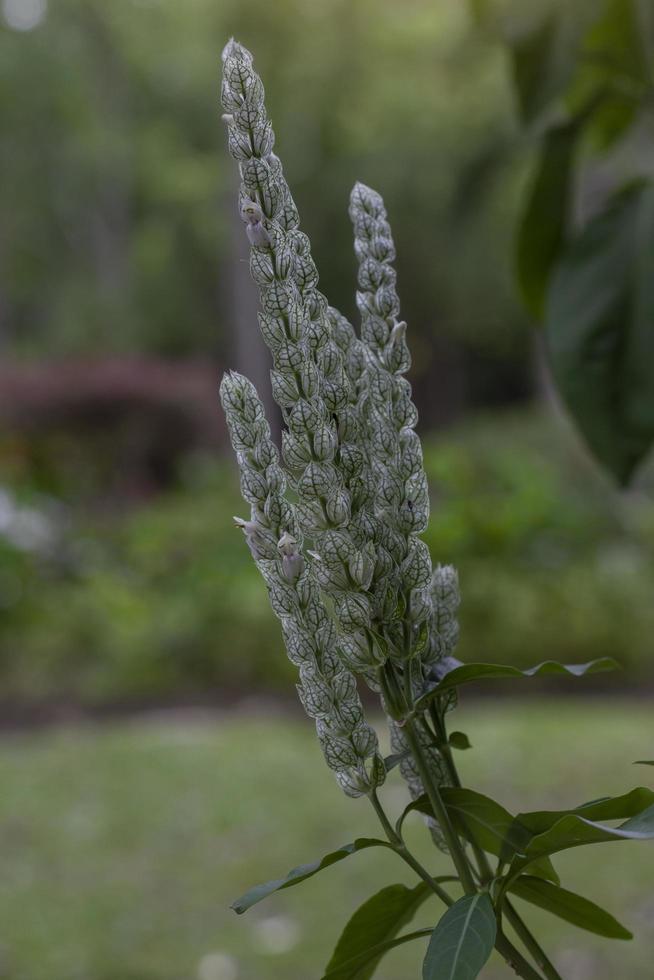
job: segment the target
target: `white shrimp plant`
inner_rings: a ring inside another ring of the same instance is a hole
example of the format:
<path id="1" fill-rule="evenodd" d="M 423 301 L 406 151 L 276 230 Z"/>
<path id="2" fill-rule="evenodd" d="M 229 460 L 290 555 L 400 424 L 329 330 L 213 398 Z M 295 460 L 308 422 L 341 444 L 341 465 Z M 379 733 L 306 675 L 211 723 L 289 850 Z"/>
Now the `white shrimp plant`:
<path id="1" fill-rule="evenodd" d="M 316 728 L 324 759 L 347 796 L 368 798 L 383 830 L 379 839 L 359 839 L 246 893 L 232 906 L 239 914 L 275 891 L 295 885 L 363 848 L 389 848 L 417 874 L 414 887 L 390 883 L 360 907 L 346 926 L 322 979 L 370 978 L 385 951 L 409 941 L 427 940 L 423 980 L 471 980 L 479 974 L 494 948 L 524 980 L 562 979 L 513 905 L 514 895 L 593 932 L 615 939 L 631 935 L 609 912 L 561 887 L 551 856 L 568 848 L 603 841 L 654 836 L 654 792 L 644 789 L 562 810 L 512 814 L 490 798 L 461 785 L 452 751 L 469 745 L 463 732 L 447 733 L 447 715 L 456 705 L 458 687 L 476 679 L 559 673 L 577 675 L 612 668 L 608 658 L 569 667 L 550 661 L 528 670 L 455 660 L 459 594 L 455 569 L 433 564 L 422 535 L 428 523 L 429 497 L 410 384 L 406 379 L 410 357 L 396 289 L 393 240 L 381 196 L 359 182 L 349 198 L 359 285 L 356 300 L 361 319 L 360 333 L 319 293 L 317 270 L 274 147 L 274 134 L 264 106 L 264 88 L 246 48 L 231 40 L 223 52 L 222 97 L 230 152 L 238 164 L 241 179 L 239 209 L 250 245 L 250 270 L 261 294 L 260 330 L 272 356 L 272 392 L 285 420 L 280 459 L 257 390 L 244 376 L 231 372 L 223 377 L 220 394 L 239 468 L 242 494 L 252 509 L 247 519 L 236 519 L 268 588 L 271 605 L 280 621 L 289 659 L 298 668 L 298 696 Z M 405 817 L 414 809 L 423 814 L 436 847 L 450 856 L 454 873 L 436 877 L 409 849 L 402 834 Z M 376 732 L 365 716 L 358 688 L 363 683 L 376 694 L 389 727 L 392 756 L 382 757 Z M 380 803 L 378 788 L 396 766 L 407 785 L 410 802 L 394 822 Z M 428 928 L 402 932 L 419 905 L 433 899 L 445 907 Z"/>

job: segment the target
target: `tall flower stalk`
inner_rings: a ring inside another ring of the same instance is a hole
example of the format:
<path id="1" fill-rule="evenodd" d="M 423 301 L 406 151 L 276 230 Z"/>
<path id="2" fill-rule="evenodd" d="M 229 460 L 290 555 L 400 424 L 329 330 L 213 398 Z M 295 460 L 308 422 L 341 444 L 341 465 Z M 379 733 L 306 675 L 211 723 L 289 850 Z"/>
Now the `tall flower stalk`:
<path id="1" fill-rule="evenodd" d="M 274 133 L 264 105 L 264 88 L 247 50 L 231 40 L 223 52 L 222 100 L 230 150 L 240 172 L 239 209 L 250 245 L 250 270 L 261 296 L 260 330 L 272 356 L 271 390 L 284 418 L 281 455 L 273 442 L 259 395 L 247 379 L 231 371 L 222 380 L 220 394 L 240 472 L 242 495 L 250 506 L 249 518 L 235 518 L 266 584 L 272 608 L 280 620 L 289 659 L 298 670 L 298 697 L 313 720 L 325 760 L 346 795 L 369 797 L 386 839 L 356 841 L 316 863 L 249 892 L 233 906 L 241 912 L 280 887 L 288 887 L 365 846 L 391 848 L 421 879 L 406 908 L 396 901 L 396 922 L 389 910 L 387 889 L 366 903 L 366 922 L 380 916 L 382 934 L 370 935 L 352 920 L 329 963 L 324 980 L 369 975 L 386 948 L 429 934 L 430 940 L 423 968 L 423 979 L 477 977 L 494 946 L 518 975 L 528 980 L 562 980 L 510 901 L 514 892 L 558 913 L 576 902 L 597 910 L 605 935 L 627 933 L 608 913 L 560 888 L 549 854 L 572 845 L 561 829 L 552 849 L 542 843 L 544 814 L 513 818 L 498 803 L 461 786 L 452 749 L 468 747 L 464 734 L 447 735 L 446 716 L 456 703 L 458 685 L 483 677 L 523 675 L 515 668 L 484 664 L 461 664 L 454 656 L 457 639 L 458 580 L 454 568 L 433 564 L 422 535 L 429 518 L 429 496 L 408 372 L 411 360 L 396 287 L 395 248 L 381 195 L 360 182 L 353 187 L 349 207 L 358 266 L 357 306 L 361 317 L 360 334 L 322 295 L 308 237 L 300 230 L 298 214 L 274 148 Z M 413 809 L 423 813 L 437 846 L 449 854 L 456 874 L 435 878 L 408 849 L 402 834 L 404 819 Z M 413 799 L 394 825 L 387 816 L 377 790 L 397 764 Z M 614 802 L 609 815 L 639 819 L 638 831 L 622 830 L 622 836 L 654 832 L 654 795 L 642 790 L 637 800 Z M 358 683 L 376 692 L 389 729 L 393 756 L 381 757 L 376 732 L 364 716 Z M 419 903 L 433 894 L 448 907 L 437 926 L 394 938 Z M 611 667 L 606 659 L 568 668 L 551 662 L 523 673 L 582 673 Z M 520 951 L 503 932 L 503 918 L 510 922 L 525 951 Z M 445 883 L 461 888 L 463 896 L 456 901 Z M 578 845 L 580 831 L 575 825 L 569 831 Z M 598 815 L 587 809 L 576 820 Z"/>

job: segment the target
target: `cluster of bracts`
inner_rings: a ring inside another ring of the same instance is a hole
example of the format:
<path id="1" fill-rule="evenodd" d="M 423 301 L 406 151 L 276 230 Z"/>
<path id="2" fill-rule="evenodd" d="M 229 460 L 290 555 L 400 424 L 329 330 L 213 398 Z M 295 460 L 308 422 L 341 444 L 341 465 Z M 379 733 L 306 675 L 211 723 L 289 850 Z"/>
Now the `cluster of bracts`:
<path id="1" fill-rule="evenodd" d="M 395 280 L 393 240 L 381 196 L 358 182 L 351 193 L 350 206 L 358 265 L 357 306 L 361 316 L 361 336 L 318 290 L 317 271 L 279 160 L 273 151 L 274 135 L 265 110 L 263 86 L 246 49 L 231 41 L 223 55 L 222 101 L 229 134 L 229 148 L 241 171 L 240 210 L 250 244 L 250 269 L 261 295 L 260 329 L 273 358 L 272 391 L 284 419 L 281 460 L 255 387 L 241 375 L 229 373 L 222 380 L 221 397 L 240 470 L 242 495 L 252 508 L 249 520 L 236 519 L 268 587 L 272 607 L 281 622 L 289 658 L 299 670 L 298 692 L 308 714 L 314 719 L 325 759 L 345 792 L 354 796 L 370 792 L 386 778 L 375 732 L 365 719 L 355 678 L 359 675 L 379 695 L 390 722 L 393 751 L 402 757 L 401 769 L 414 797 L 423 790 L 402 734 L 403 713 L 441 677 L 456 645 L 458 592 L 456 573 L 449 565 L 433 569 L 428 548 L 420 536 L 428 521 L 429 499 L 410 385 L 404 376 L 410 365 L 405 323 L 400 320 Z M 389 682 L 388 664 L 401 681 L 402 698 Z M 434 769 L 440 772 L 438 752 L 426 744 Z"/>

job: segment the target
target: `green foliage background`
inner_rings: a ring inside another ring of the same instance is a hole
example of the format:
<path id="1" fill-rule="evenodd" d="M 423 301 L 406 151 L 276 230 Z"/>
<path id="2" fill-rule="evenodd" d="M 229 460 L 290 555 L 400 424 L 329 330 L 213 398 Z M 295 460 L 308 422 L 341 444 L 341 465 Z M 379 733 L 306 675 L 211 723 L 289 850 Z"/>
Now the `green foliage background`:
<path id="1" fill-rule="evenodd" d="M 331 302 L 353 312 L 354 263 L 346 203 L 348 190 L 358 177 L 383 190 L 397 240 L 399 284 L 414 357 L 412 376 L 426 436 L 432 425 L 459 418 L 457 427 L 428 439 L 427 461 L 434 502 L 429 539 L 434 559 L 459 565 L 463 590 L 461 656 L 524 663 L 552 657 L 573 662 L 610 654 L 625 662 L 630 679 L 651 677 L 653 511 L 646 495 L 652 480 L 644 475 L 635 491 L 620 498 L 584 461 L 570 432 L 539 409 L 489 414 L 488 408 L 541 388 L 528 325 L 512 284 L 512 239 L 539 144 L 539 131 L 521 131 L 517 121 L 525 84 L 513 89 L 510 50 L 483 26 L 499 21 L 531 34 L 536 60 L 548 54 L 548 34 L 538 30 L 547 4 L 476 3 L 481 30 L 465 4 L 352 0 L 306 3 L 295 0 L 186 0 L 56 0 L 35 30 L 19 32 L 0 19 L 0 103 L 4 122 L 0 160 L 0 344 L 4 362 L 44 360 L 55 378 L 60 358 L 142 354 L 174 360 L 199 355 L 214 360 L 217 381 L 224 364 L 232 364 L 235 180 L 219 117 L 219 50 L 231 33 L 255 51 L 285 166 Z M 175 477 L 162 495 L 134 502 L 106 492 L 123 463 L 108 427 L 81 441 L 76 431 L 14 431 L 0 418 L 0 477 L 12 499 L 49 517 L 56 531 L 47 549 L 22 549 L 0 533 L 0 674 L 6 698 L 74 697 L 86 700 L 208 696 L 269 686 L 286 691 L 291 676 L 264 593 L 230 515 L 241 512 L 233 464 L 204 453 L 174 460 Z M 557 18 L 588 11 L 579 4 L 552 6 Z M 146 404 L 125 417 L 124 430 L 138 429 Z M 536 245 L 542 221 L 521 230 Z M 558 157 L 552 164 L 563 184 L 570 176 Z"/>
<path id="2" fill-rule="evenodd" d="M 577 122 L 547 115 L 565 72 L 549 59 L 558 22 L 594 7 L 585 0 L 543 2 L 416 0 L 50 0 L 33 31 L 13 30 L 5 12 L 22 0 L 6 0 L 0 16 L 0 354 L 3 370 L 38 360 L 55 378 L 62 360 L 140 355 L 173 363 L 200 356 L 216 369 L 234 363 L 235 179 L 219 117 L 219 51 L 232 33 L 253 50 L 266 85 L 279 148 L 330 300 L 352 314 L 354 274 L 346 193 L 357 178 L 383 190 L 397 240 L 399 283 L 409 330 L 432 496 L 429 542 L 434 559 L 458 565 L 463 592 L 460 657 L 527 665 L 552 657 L 573 662 L 611 655 L 624 663 L 626 688 L 647 692 L 652 678 L 654 551 L 654 473 L 645 471 L 629 494 L 618 495 L 586 458 L 567 424 L 540 403 L 506 406 L 544 389 L 538 353 L 512 282 L 514 229 L 521 213 L 519 281 L 533 314 L 545 303 L 550 273 L 569 232 L 566 220 L 574 174 L 627 130 L 625 100 L 610 100 L 583 144 Z M 179 716 L 160 724 L 130 722 L 122 731 L 32 733 L 2 741 L 0 826 L 9 844 L 0 854 L 0 975 L 37 980 L 148 980 L 205 975 L 206 957 L 218 950 L 246 976 L 308 975 L 339 933 L 344 885 L 354 905 L 387 878 L 387 869 L 363 862 L 320 882 L 320 900 L 284 893 L 239 931 L 225 906 L 250 883 L 320 853 L 369 827 L 328 781 L 310 726 L 239 715 L 205 726 Z M 243 513 L 233 462 L 202 445 L 182 455 L 170 449 L 170 478 L 152 496 L 116 492 L 139 481 L 122 467 L 124 447 L 150 413 L 163 421 L 160 395 L 127 408 L 118 431 L 103 422 L 81 438 L 77 425 L 9 422 L 0 396 L 0 701 L 4 709 L 40 700 L 89 705 L 234 701 L 268 692 L 293 696 L 293 679 L 262 584 L 230 516 Z M 628 787 L 632 759 L 646 755 L 647 706 L 614 704 L 621 675 L 584 681 L 614 693 L 611 704 L 482 704 L 465 696 L 461 719 L 477 751 L 463 754 L 465 778 L 512 806 L 570 803 L 571 784 L 582 798 Z M 567 967 L 603 980 L 627 969 L 633 980 L 651 976 L 647 940 L 649 868 L 632 850 L 621 877 L 586 854 L 569 859 L 579 889 L 605 901 L 639 936 L 625 952 L 587 936 L 573 949 L 568 926 L 537 921 L 549 946 Z M 633 71 L 625 0 L 606 0 L 609 17 L 623 25 L 620 70 Z M 626 288 L 608 257 L 611 327 L 619 334 Z M 271 951 L 276 915 L 300 925 L 297 948 Z M 646 131 L 638 154 L 609 177 L 653 166 Z M 399 955 L 383 964 L 383 977 L 406 976 L 409 960 Z M 523 33 L 513 47 L 494 27 L 497 17 Z M 573 94 L 582 102 L 599 77 L 591 72 Z M 405 797 L 390 780 L 383 793 L 400 806 Z M 529 72 L 542 59 L 549 71 Z M 504 974 L 491 962 L 488 978 Z"/>
<path id="3" fill-rule="evenodd" d="M 31 32 L 0 30 L 1 100 L 5 132 L 0 170 L 0 206 L 6 218 L 0 280 L 6 312 L 5 342 L 21 354 L 155 351 L 170 355 L 226 352 L 226 325 L 232 245 L 229 217 L 235 210 L 234 176 L 219 117 L 219 51 L 232 33 L 256 52 L 287 173 L 318 258 L 324 288 L 334 303 L 353 310 L 353 269 L 351 236 L 346 211 L 347 192 L 358 177 L 383 188 L 397 238 L 406 313 L 424 339 L 417 352 L 423 362 L 430 331 L 464 333 L 478 345 L 515 342 L 522 317 L 511 295 L 508 210 L 514 207 L 516 183 L 505 176 L 491 197 L 479 196 L 480 183 L 467 167 L 479 148 L 490 153 L 511 128 L 511 99 L 500 51 L 473 31 L 464 5 L 355 0 L 303 3 L 298 0 L 188 0 L 184 5 L 163 0 L 60 0 L 49 5 L 44 22 Z M 481 260 L 492 251 L 493 264 Z"/>
<path id="4" fill-rule="evenodd" d="M 14 602 L 5 609 L 0 637 L 0 664 L 5 694 L 74 696 L 90 703 L 124 698 L 231 697 L 264 687 L 290 693 L 293 671 L 286 659 L 263 585 L 229 516 L 243 512 L 233 468 L 204 456 L 187 461 L 180 487 L 143 508 L 119 517 L 72 520 L 55 554 L 46 562 L 6 546 L 0 552 L 0 572 Z M 654 507 L 645 489 L 653 484 L 651 475 L 628 500 L 619 498 L 578 451 L 568 426 L 539 413 L 479 417 L 427 443 L 426 466 L 432 491 L 432 517 L 427 538 L 434 556 L 459 568 L 462 590 L 460 658 L 528 665 L 551 657 L 573 663 L 611 655 L 624 663 L 626 684 L 633 686 L 651 678 L 651 644 L 654 616 L 649 598 L 654 582 Z M 621 685 L 620 674 L 607 683 Z"/>

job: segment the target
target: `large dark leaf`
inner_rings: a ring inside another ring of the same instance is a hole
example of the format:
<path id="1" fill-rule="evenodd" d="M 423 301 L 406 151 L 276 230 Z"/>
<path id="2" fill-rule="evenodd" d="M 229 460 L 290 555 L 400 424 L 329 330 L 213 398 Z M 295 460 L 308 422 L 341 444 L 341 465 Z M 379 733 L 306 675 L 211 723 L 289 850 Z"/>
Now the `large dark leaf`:
<path id="1" fill-rule="evenodd" d="M 478 846 L 483 850 L 498 857 L 505 863 L 510 861 L 517 855 L 523 857 L 533 834 L 500 804 L 488 797 L 474 791 L 458 787 L 441 787 L 440 793 L 454 827 L 458 834 Z M 427 795 L 423 794 L 406 807 L 398 823 L 398 833 L 405 818 L 410 812 L 415 811 L 434 817 L 432 806 Z M 558 883 L 559 877 L 548 857 L 535 860 L 530 866 L 531 874 L 542 876 Z"/>
<path id="2" fill-rule="evenodd" d="M 582 845 L 622 840 L 644 840 L 654 838 L 654 804 L 632 818 L 615 828 L 596 822 L 575 814 L 569 814 L 559 819 L 546 831 L 533 837 L 525 850 L 526 858 L 537 858 Z"/>
<path id="3" fill-rule="evenodd" d="M 423 980 L 475 980 L 493 950 L 496 936 L 496 918 L 488 893 L 462 897 L 448 909 L 434 929 L 423 965 Z"/>
<path id="4" fill-rule="evenodd" d="M 505 678 L 559 675 L 583 676 L 584 674 L 601 672 L 617 669 L 618 663 L 608 656 L 582 664 L 564 665 L 554 661 L 546 661 L 531 668 L 523 670 L 513 666 L 482 663 L 473 663 L 460 665 L 449 671 L 434 688 L 417 701 L 415 707 L 416 711 L 424 710 L 431 700 L 463 684 L 487 678 Z"/>
<path id="5" fill-rule="evenodd" d="M 574 112 L 590 98 L 601 97 L 586 129 L 586 135 L 595 146 L 604 150 L 617 140 L 631 124 L 644 102 L 648 81 L 649 66 L 646 54 L 648 44 L 654 41 L 654 36 L 648 41 L 642 36 L 649 25 L 639 19 L 637 8 L 639 0 L 609 0 L 599 9 L 600 15 L 585 33 L 573 80 L 565 100 Z"/>
<path id="6" fill-rule="evenodd" d="M 548 295 L 545 324 L 550 363 L 554 377 L 563 397 L 594 455 L 625 485 L 654 439 L 654 232 L 654 185 L 643 182 L 618 195 L 606 210 L 592 220 L 564 253 L 553 275 Z"/>
<path id="7" fill-rule="evenodd" d="M 516 852 L 523 853 L 531 838 L 529 831 L 518 823 L 513 815 L 497 802 L 479 792 L 457 787 L 442 787 L 440 793 L 458 832 L 475 842 L 484 850 L 508 861 Z"/>
<path id="8" fill-rule="evenodd" d="M 531 839 L 532 835 L 528 828 L 521 824 L 520 819 L 515 817 L 500 804 L 478 792 L 458 787 L 442 787 L 440 793 L 457 832 L 489 853 L 494 855 L 504 862 L 510 861 L 515 855 L 524 853 Z M 556 882 L 559 878 L 549 858 L 541 858 L 530 869 L 533 874 L 537 874 Z"/>
<path id="9" fill-rule="evenodd" d="M 578 67 L 579 50 L 586 33 L 598 16 L 597 0 L 575 0 L 574 3 L 554 5 L 532 27 L 509 40 L 511 61 L 514 82 L 521 118 L 525 124 L 533 122 L 557 100 L 563 97 Z"/>
<path id="10" fill-rule="evenodd" d="M 400 884 L 385 887 L 359 907 L 345 927 L 326 969 L 326 976 L 332 980 L 370 980 L 385 950 L 379 950 L 380 945 L 394 938 L 402 927 L 411 920 L 416 910 L 432 892 L 426 884 L 422 882 L 412 889 Z"/>
<path id="11" fill-rule="evenodd" d="M 511 45 L 511 57 L 514 85 L 521 117 L 524 123 L 528 123 L 544 109 L 554 97 L 562 91 L 567 83 L 572 65 L 562 64 L 558 52 L 558 42 L 560 23 L 557 12 L 551 10 L 532 29 L 515 38 Z"/>
<path id="12" fill-rule="evenodd" d="M 609 913 L 594 903 L 541 878 L 526 875 L 522 875 L 511 884 L 509 890 L 519 897 L 581 928 L 605 937 L 627 940 L 633 938 L 632 934 L 625 928 Z"/>
<path id="13" fill-rule="evenodd" d="M 355 852 L 372 847 L 391 847 L 387 842 L 378 839 L 364 838 L 357 838 L 354 842 L 347 844 L 328 854 L 317 861 L 299 866 L 291 870 L 284 878 L 274 880 L 255 886 L 233 903 L 231 908 L 239 914 L 244 912 L 272 893 L 298 884 L 327 867 L 348 857 Z"/>
<path id="14" fill-rule="evenodd" d="M 540 319 L 543 313 L 546 289 L 551 269 L 559 255 L 565 240 L 573 189 L 573 166 L 579 127 L 578 120 L 549 129 L 543 139 L 537 168 L 518 227 L 516 246 L 516 271 L 518 283 L 527 308 L 535 318 Z"/>
<path id="15" fill-rule="evenodd" d="M 648 788 L 640 787 L 618 797 L 609 797 L 589 802 L 577 807 L 566 810 L 548 811 L 532 811 L 518 814 L 517 820 L 533 835 L 543 833 L 564 817 L 571 814 L 584 817 L 589 820 L 599 821 L 621 819 L 637 815 L 654 803 L 654 792 Z"/>

